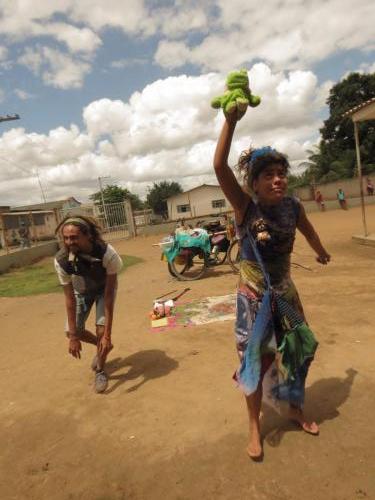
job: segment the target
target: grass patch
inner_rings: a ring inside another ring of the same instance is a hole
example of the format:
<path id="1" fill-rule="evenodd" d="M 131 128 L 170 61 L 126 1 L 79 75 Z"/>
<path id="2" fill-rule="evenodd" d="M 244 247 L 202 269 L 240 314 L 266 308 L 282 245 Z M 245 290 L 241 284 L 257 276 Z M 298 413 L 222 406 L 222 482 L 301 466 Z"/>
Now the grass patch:
<path id="1" fill-rule="evenodd" d="M 63 288 L 59 285 L 53 262 L 53 258 L 48 258 L 38 263 L 18 269 L 12 270 L 4 274 L 0 275 L 0 297 L 12 297 L 27 296 L 50 293 L 61 293 Z M 143 259 L 133 256 L 121 255 L 124 265 L 120 273 L 124 272 L 130 266 L 143 262 Z"/>

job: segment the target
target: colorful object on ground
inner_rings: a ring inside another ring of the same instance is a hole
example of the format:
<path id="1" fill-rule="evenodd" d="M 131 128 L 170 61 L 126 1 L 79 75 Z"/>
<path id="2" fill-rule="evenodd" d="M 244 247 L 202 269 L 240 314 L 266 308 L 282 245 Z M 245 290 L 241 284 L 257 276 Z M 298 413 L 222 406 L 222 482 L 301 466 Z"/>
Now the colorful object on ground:
<path id="1" fill-rule="evenodd" d="M 242 69 L 242 70 L 229 73 L 226 80 L 226 87 L 227 89 L 223 95 L 214 98 L 211 102 L 211 106 L 216 109 L 222 108 L 225 114 L 231 114 L 236 112 L 238 116 L 245 113 L 248 107 L 248 106 L 255 107 L 259 105 L 261 101 L 260 97 L 252 94 L 249 85 L 248 73 L 246 69 Z"/>
<path id="2" fill-rule="evenodd" d="M 150 314 L 151 319 L 153 320 L 157 320 L 161 318 L 168 317 L 172 315 L 174 306 L 174 302 L 171 298 L 170 300 L 160 302 L 156 301 L 154 301 L 153 309 L 151 313 Z"/>
<path id="3" fill-rule="evenodd" d="M 235 316 L 236 302 L 236 294 L 229 294 L 231 295 L 209 297 L 202 299 L 175 305 L 172 316 L 167 318 L 167 324 L 163 325 L 158 324 L 154 321 L 151 322 L 152 328 L 166 327 L 166 328 L 194 326 L 206 324 L 221 321 L 234 320 Z M 163 328 L 153 331 L 163 331 Z"/>

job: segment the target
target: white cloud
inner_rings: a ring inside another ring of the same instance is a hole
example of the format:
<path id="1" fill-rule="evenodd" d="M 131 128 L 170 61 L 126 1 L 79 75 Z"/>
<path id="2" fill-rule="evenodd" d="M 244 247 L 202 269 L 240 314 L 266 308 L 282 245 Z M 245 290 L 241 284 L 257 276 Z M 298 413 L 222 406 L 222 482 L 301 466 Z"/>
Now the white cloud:
<path id="1" fill-rule="evenodd" d="M 370 74 L 375 73 L 375 62 L 371 63 L 362 63 L 357 71 L 361 73 L 368 73 Z"/>
<path id="2" fill-rule="evenodd" d="M 49 23 L 41 27 L 41 34 L 45 36 L 49 35 L 66 44 L 69 49 L 72 53 L 79 52 L 90 53 L 95 52 L 102 43 L 102 42 L 98 35 L 94 33 L 91 29 L 85 28 L 80 28 L 64 23 Z"/>
<path id="3" fill-rule="evenodd" d="M 41 76 L 45 84 L 61 89 L 78 88 L 82 87 L 84 78 L 91 68 L 88 62 L 78 58 L 74 58 L 58 50 L 47 47 L 38 46 L 34 48 L 27 47 L 24 52 L 18 59 L 18 63 L 27 66 L 36 76 Z"/>
<path id="4" fill-rule="evenodd" d="M 191 59 L 190 56 L 190 50 L 187 45 L 183 42 L 179 41 L 161 41 L 158 46 L 157 50 L 155 54 L 155 62 L 160 65 L 164 67 L 169 69 L 176 68 L 182 66 Z"/>
<path id="5" fill-rule="evenodd" d="M 121 69 L 135 66 L 140 65 L 144 65 L 148 63 L 149 62 L 147 59 L 143 58 L 126 58 L 128 59 L 123 58 L 125 59 L 121 59 L 113 61 L 112 61 L 110 65 L 112 68 Z"/>
<path id="6" fill-rule="evenodd" d="M 216 72 L 194 77 L 183 75 L 156 81 L 132 95 L 129 101 L 102 99 L 90 103 L 83 111 L 85 130 L 81 131 L 76 125 L 68 129 L 60 127 L 46 134 L 31 134 L 20 128 L 11 130 L 0 136 L 0 158 L 11 158 L 14 164 L 0 170 L 0 180 L 8 183 L 7 193 L 3 191 L 4 203 L 21 204 L 35 200 L 40 197 L 37 185 L 30 191 L 37 167 L 49 199 L 73 195 L 82 200 L 97 189 L 97 177 L 108 175 L 139 194 L 145 194 L 147 185 L 159 180 L 177 180 L 186 189 L 203 182 L 214 182 L 212 160 L 216 142 L 223 119 L 222 113 L 210 108 L 210 99 L 223 91 L 224 76 Z M 262 62 L 254 66 L 249 78 L 254 91 L 262 96 L 262 103 L 258 108 L 250 109 L 237 128 L 229 161 L 234 166 L 241 150 L 252 144 L 257 147 L 269 144 L 289 154 L 292 164 L 296 165 L 304 159 L 304 151 L 310 148 L 321 124 L 317 117 L 322 101 L 319 96 L 328 89 L 319 87 L 316 77 L 311 71 L 275 72 Z M 17 190 L 8 188 L 14 178 L 18 178 Z"/>
<path id="7" fill-rule="evenodd" d="M 15 89 L 14 90 L 14 94 L 21 100 L 27 100 L 35 97 L 34 96 L 34 95 L 24 90 L 17 88 Z"/>
<path id="8" fill-rule="evenodd" d="M 4 61 L 7 57 L 8 53 L 8 49 L 4 46 L 0 46 L 0 61 Z"/>
<path id="9" fill-rule="evenodd" d="M 66 45 L 69 55 L 59 50 L 55 67 L 51 60 L 46 62 L 53 68 L 41 73 L 45 83 L 61 88 L 81 87 L 85 75 L 90 71 L 91 62 L 102 43 L 101 34 L 110 29 L 120 30 L 133 38 L 162 37 L 155 51 L 154 62 L 169 69 L 182 67 L 186 64 L 193 64 L 205 71 L 226 72 L 234 67 L 248 66 L 260 59 L 275 70 L 305 69 L 315 63 L 340 52 L 358 49 L 364 51 L 374 50 L 373 24 L 374 8 L 371 0 L 358 0 L 354 8 L 351 0 L 297 0 L 281 3 L 277 0 L 270 0 L 260 4 L 253 1 L 233 0 L 212 0 L 205 2 L 191 0 L 168 2 L 153 2 L 145 0 L 79 0 L 51 0 L 44 2 L 1 0 L 3 15 L 0 19 L 0 31 L 10 43 L 43 37 L 43 45 L 50 46 L 50 40 Z M 114 60 L 112 67 L 126 67 L 130 64 L 140 64 L 143 58 Z M 68 75 L 63 75 L 59 68 L 65 63 L 68 68 Z M 35 59 L 28 64 L 40 65 Z M 57 51 L 55 44 L 50 51 Z M 49 59 L 44 53 L 43 60 Z"/>
<path id="10" fill-rule="evenodd" d="M 357 49 L 366 50 L 373 41 L 373 26 L 374 8 L 372 2 L 365 0 L 357 1 L 355 10 L 350 0 L 332 0 L 328 2 L 321 0 L 289 2 L 283 5 L 277 0 L 270 0 L 261 4 L 239 0 L 218 0 L 215 4 L 220 9 L 218 18 L 210 17 L 210 33 L 199 43 L 189 43 L 181 40 L 177 42 L 166 38 L 160 42 L 155 55 L 155 61 L 168 68 L 176 68 L 188 63 L 196 64 L 207 70 L 227 71 L 242 65 L 249 65 L 252 61 L 262 59 L 276 68 L 291 69 L 302 67 L 325 58 L 341 50 Z"/>

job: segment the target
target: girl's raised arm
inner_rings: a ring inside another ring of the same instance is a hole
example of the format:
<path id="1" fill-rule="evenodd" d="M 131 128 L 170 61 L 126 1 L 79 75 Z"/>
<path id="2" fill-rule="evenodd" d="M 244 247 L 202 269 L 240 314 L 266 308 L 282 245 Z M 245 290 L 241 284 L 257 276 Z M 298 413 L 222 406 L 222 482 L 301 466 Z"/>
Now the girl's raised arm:
<path id="1" fill-rule="evenodd" d="M 235 210 L 236 221 L 241 222 L 248 205 L 250 198 L 250 196 L 243 191 L 228 163 L 228 158 L 235 128 L 236 127 L 237 117 L 226 116 L 217 144 L 214 157 L 214 167 L 217 179 L 225 195 Z"/>

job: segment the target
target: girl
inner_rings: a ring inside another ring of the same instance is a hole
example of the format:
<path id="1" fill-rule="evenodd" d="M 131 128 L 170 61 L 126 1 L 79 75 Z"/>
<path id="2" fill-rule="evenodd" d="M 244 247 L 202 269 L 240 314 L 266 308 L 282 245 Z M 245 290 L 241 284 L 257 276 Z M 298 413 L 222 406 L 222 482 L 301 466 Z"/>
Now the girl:
<path id="1" fill-rule="evenodd" d="M 239 161 L 239 167 L 243 174 L 248 188 L 255 194 L 254 199 L 242 189 L 228 164 L 228 157 L 237 120 L 236 113 L 226 116 L 216 148 L 214 159 L 214 167 L 217 178 L 227 198 L 233 206 L 241 244 L 240 278 L 237 295 L 236 343 L 240 360 L 242 362 L 265 289 L 264 277 L 253 251 L 250 240 L 251 235 L 255 240 L 266 270 L 269 274 L 273 290 L 289 303 L 303 318 L 303 310 L 295 287 L 290 276 L 290 257 L 295 237 L 296 227 L 304 235 L 312 249 L 317 253 L 317 261 L 322 264 L 327 264 L 330 260 L 330 256 L 324 248 L 312 225 L 307 218 L 303 207 L 297 199 L 287 196 L 287 176 L 289 165 L 286 156 L 269 147 L 242 152 Z M 269 343 L 261 348 L 261 365 L 259 382 L 255 391 L 247 396 L 245 392 L 250 428 L 250 436 L 247 452 L 252 459 L 260 459 L 263 455 L 259 421 L 261 406 L 263 377 L 275 360 L 276 344 Z M 298 397 L 289 398 L 289 405 L 290 418 L 299 424 L 304 431 L 315 435 L 319 432 L 317 424 L 306 420 L 302 408 L 304 389 L 304 382 L 308 366 L 307 362 Z M 274 331 L 272 336 L 280 341 L 280 332 Z"/>

